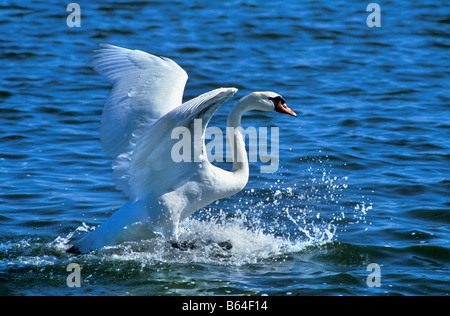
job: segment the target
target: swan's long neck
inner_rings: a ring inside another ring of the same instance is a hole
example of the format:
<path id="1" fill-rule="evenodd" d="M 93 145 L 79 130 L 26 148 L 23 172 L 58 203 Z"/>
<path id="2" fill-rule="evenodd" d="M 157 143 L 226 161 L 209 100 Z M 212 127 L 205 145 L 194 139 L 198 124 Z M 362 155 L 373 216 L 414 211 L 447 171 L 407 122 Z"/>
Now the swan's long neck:
<path id="1" fill-rule="evenodd" d="M 243 178 L 248 179 L 249 171 L 248 161 L 247 154 L 245 147 L 244 137 L 241 125 L 241 119 L 244 113 L 253 109 L 251 103 L 247 102 L 246 98 L 243 98 L 233 107 L 228 117 L 227 126 L 227 137 L 232 152 L 233 162 L 232 173 L 239 178 Z"/>

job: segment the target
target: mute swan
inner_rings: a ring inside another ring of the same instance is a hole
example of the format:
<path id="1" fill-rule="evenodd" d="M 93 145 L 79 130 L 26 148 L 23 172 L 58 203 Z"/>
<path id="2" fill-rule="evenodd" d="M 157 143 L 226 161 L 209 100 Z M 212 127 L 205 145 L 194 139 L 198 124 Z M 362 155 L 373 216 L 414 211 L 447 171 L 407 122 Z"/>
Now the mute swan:
<path id="1" fill-rule="evenodd" d="M 113 177 L 117 188 L 125 193 L 130 200 L 110 217 L 106 222 L 82 238 L 66 251 L 73 253 L 86 253 L 101 246 L 118 244 L 125 241 L 142 239 L 142 230 L 148 232 L 159 233 L 176 240 L 180 221 L 214 201 L 235 194 L 244 188 L 248 180 L 249 172 L 248 161 L 241 127 L 241 116 L 249 110 L 274 111 L 297 116 L 294 111 L 288 108 L 280 95 L 272 92 L 254 92 L 242 98 L 232 109 L 228 117 L 227 126 L 234 127 L 234 135 L 229 135 L 233 156 L 232 171 L 226 171 L 211 164 L 207 159 L 205 148 L 205 129 L 210 119 L 217 109 L 237 92 L 237 88 L 220 88 L 201 95 L 182 104 L 182 96 L 188 76 L 184 70 L 173 61 L 167 58 L 154 56 L 139 50 L 131 50 L 103 43 L 94 56 L 92 64 L 93 68 L 112 83 L 113 87 L 104 108 L 101 120 L 101 140 L 103 149 L 113 159 Z M 194 119 L 202 119 L 202 142 L 191 146 L 201 146 L 201 150 L 194 151 L 195 159 L 190 162 L 174 162 L 171 158 L 171 150 L 177 140 L 171 139 L 171 131 L 177 127 L 184 127 L 192 132 Z"/>

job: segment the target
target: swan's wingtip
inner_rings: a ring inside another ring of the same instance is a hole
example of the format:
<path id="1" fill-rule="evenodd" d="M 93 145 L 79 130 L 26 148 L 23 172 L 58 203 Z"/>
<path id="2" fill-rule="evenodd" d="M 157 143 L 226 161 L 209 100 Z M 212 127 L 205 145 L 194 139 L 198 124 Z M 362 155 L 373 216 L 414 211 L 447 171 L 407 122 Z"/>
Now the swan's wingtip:
<path id="1" fill-rule="evenodd" d="M 121 47 L 107 43 L 98 43 L 98 46 L 102 48 L 121 48 Z"/>
<path id="2" fill-rule="evenodd" d="M 229 93 L 233 95 L 238 91 L 238 89 L 234 87 L 223 87 L 219 89 L 222 90 L 225 92 Z"/>

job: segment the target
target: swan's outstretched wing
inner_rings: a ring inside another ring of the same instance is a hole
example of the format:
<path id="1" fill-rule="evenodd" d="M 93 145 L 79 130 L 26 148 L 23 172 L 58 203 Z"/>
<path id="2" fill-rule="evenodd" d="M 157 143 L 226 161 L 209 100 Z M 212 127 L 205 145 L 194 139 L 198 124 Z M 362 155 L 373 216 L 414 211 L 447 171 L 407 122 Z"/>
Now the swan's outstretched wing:
<path id="1" fill-rule="evenodd" d="M 101 139 L 104 150 L 110 157 L 114 158 L 130 149 L 129 145 L 134 133 L 139 133 L 143 127 L 154 122 L 181 104 L 185 85 L 188 77 L 185 71 L 173 61 L 167 58 L 158 57 L 138 50 L 131 50 L 107 44 L 101 44 L 101 48 L 97 50 L 93 60 L 92 65 L 96 71 L 114 84 L 104 108 L 101 123 Z"/>
<path id="2" fill-rule="evenodd" d="M 171 111 L 145 130 L 137 140 L 133 152 L 120 155 L 113 164 L 113 177 L 116 182 L 116 187 L 124 192 L 132 199 L 142 198 L 150 194 L 160 195 L 168 192 L 183 184 L 198 170 L 200 162 L 207 156 L 204 152 L 204 132 L 211 117 L 219 107 L 236 93 L 237 89 L 233 88 L 221 88 L 206 93 L 185 103 Z M 175 144 L 181 141 L 188 141 L 190 146 L 198 146 L 198 143 L 193 145 L 195 132 L 198 137 L 198 131 L 194 131 L 194 125 L 200 123 L 194 119 L 201 119 L 201 125 L 200 139 L 195 139 L 201 142 L 201 148 L 200 153 L 191 148 L 193 154 L 188 161 L 175 162 L 172 156 L 172 151 Z M 181 138 L 178 132 L 172 137 L 172 131 L 178 127 L 186 127 L 185 132 Z M 183 137 L 191 137 L 186 139 Z"/>

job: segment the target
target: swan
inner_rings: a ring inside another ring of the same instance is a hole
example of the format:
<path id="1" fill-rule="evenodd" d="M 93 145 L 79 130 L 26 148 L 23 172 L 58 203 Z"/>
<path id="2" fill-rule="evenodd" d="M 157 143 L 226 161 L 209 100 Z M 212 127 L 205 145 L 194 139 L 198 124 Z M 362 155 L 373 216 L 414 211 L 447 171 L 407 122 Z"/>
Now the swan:
<path id="1" fill-rule="evenodd" d="M 219 88 L 182 103 L 182 97 L 188 77 L 185 71 L 177 64 L 169 58 L 155 56 L 139 50 L 132 50 L 107 44 L 100 44 L 100 48 L 96 50 L 91 64 L 96 71 L 110 81 L 113 86 L 103 110 L 100 129 L 100 137 L 102 146 L 107 155 L 112 159 L 113 179 L 117 188 L 126 194 L 129 200 L 104 223 L 74 243 L 67 251 L 76 254 L 87 253 L 101 246 L 110 246 L 126 241 L 139 240 L 148 235 L 162 234 L 172 240 L 177 240 L 179 222 L 214 201 L 236 194 L 247 185 L 249 173 L 248 160 L 241 125 L 241 118 L 245 112 L 255 110 L 284 113 L 297 117 L 296 113 L 287 107 L 285 100 L 279 95 L 273 92 L 254 92 L 240 99 L 230 111 L 226 126 L 234 128 L 227 138 L 230 143 L 233 159 L 231 171 L 224 170 L 211 164 L 207 158 L 205 147 L 205 130 L 210 119 L 217 109 L 237 92 L 236 88 Z M 194 159 L 190 161 L 174 162 L 171 158 L 171 150 L 177 139 L 171 139 L 171 130 L 181 126 L 192 133 L 195 119 L 202 122 L 201 144 L 192 144 L 192 146 L 201 146 L 201 150 L 193 151 Z"/>

